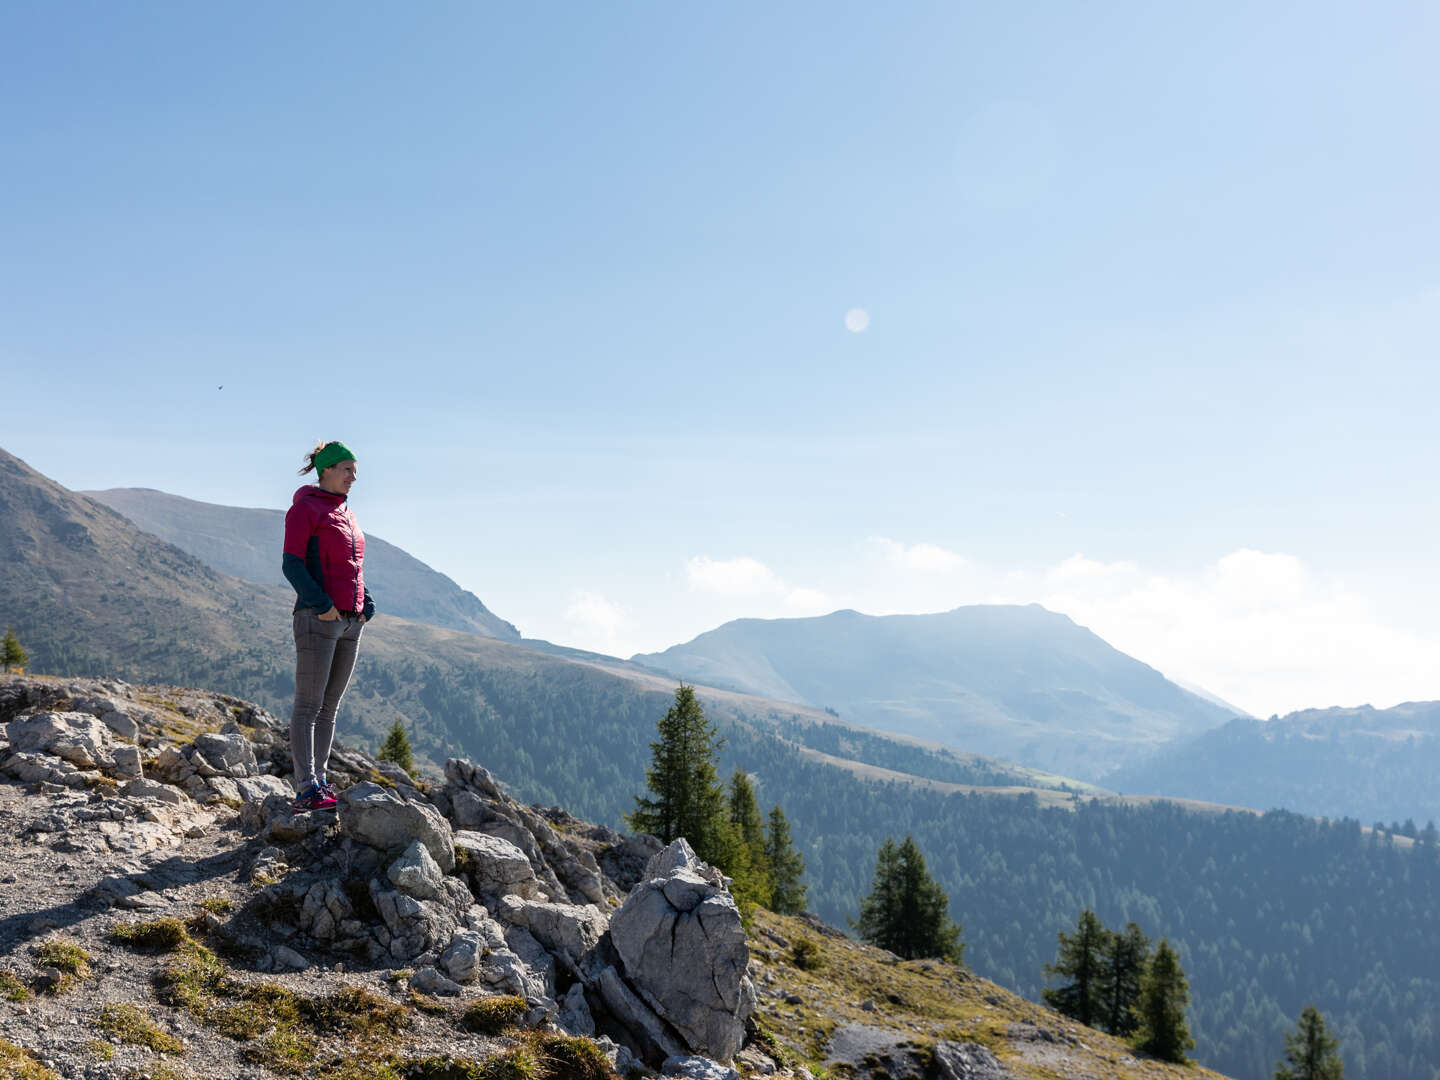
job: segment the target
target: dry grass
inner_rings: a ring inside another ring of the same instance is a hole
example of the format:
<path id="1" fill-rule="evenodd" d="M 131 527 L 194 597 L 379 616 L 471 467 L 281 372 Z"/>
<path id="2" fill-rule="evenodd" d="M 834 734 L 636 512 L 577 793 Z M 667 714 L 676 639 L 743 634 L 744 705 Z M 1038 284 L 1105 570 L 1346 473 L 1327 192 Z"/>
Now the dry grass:
<path id="1" fill-rule="evenodd" d="M 461 1018 L 461 1025 L 470 1031 L 494 1036 L 517 1026 L 529 1009 L 523 998 L 513 995 L 496 995 L 478 999 L 466 1009 Z"/>
<path id="2" fill-rule="evenodd" d="M 0 1038 L 0 1080 L 58 1080 L 55 1073 L 41 1065 L 32 1053 L 5 1040 Z"/>
<path id="3" fill-rule="evenodd" d="M 184 1045 L 181 1040 L 160 1028 L 146 1013 L 133 1004 L 125 1003 L 111 1003 L 103 1006 L 96 1027 L 117 1041 L 142 1046 L 156 1052 L 178 1054 L 184 1052 Z"/>

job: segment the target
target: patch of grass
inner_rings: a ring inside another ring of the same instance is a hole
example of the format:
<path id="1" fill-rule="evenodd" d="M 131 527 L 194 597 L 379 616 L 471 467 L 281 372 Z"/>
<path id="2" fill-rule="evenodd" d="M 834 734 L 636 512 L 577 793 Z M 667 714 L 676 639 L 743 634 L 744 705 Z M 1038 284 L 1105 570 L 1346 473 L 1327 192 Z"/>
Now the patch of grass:
<path id="1" fill-rule="evenodd" d="M 77 979 L 87 978 L 90 974 L 89 961 L 93 958 L 77 944 L 59 939 L 53 939 L 41 944 L 36 951 L 38 966 L 57 969 L 61 974 L 60 981 L 48 989 L 51 994 L 59 994 L 69 989 Z"/>
<path id="2" fill-rule="evenodd" d="M 790 959 L 794 966 L 804 971 L 813 971 L 818 970 L 824 966 L 824 960 L 819 947 L 813 939 L 806 937 L 802 937 L 795 942 L 790 951 Z"/>
<path id="3" fill-rule="evenodd" d="M 534 1051 L 524 1044 L 504 1051 L 481 1060 L 465 1080 L 542 1080 L 546 1075 Z"/>
<path id="4" fill-rule="evenodd" d="M 181 948 L 195 945 L 184 924 L 178 918 L 168 917 L 145 922 L 130 922 L 117 924 L 111 931 L 111 938 L 131 947 L 163 952 L 173 952 Z"/>
<path id="5" fill-rule="evenodd" d="M 601 1048 L 592 1039 L 554 1034 L 541 1034 L 530 1041 L 545 1076 L 559 1080 L 607 1080 L 615 1076 Z"/>
<path id="6" fill-rule="evenodd" d="M 218 916 L 228 914 L 233 910 L 235 905 L 232 898 L 220 896 L 222 897 L 208 897 L 200 901 L 198 906 L 204 911 Z"/>
<path id="7" fill-rule="evenodd" d="M 57 1080 L 56 1074 L 42 1065 L 31 1052 L 0 1038 L 0 1076 L 7 1080 Z"/>
<path id="8" fill-rule="evenodd" d="M 89 962 L 92 958 L 77 944 L 59 939 L 53 939 L 41 944 L 37 950 L 38 961 L 44 966 L 53 967 L 68 975 L 83 978 L 89 974 Z"/>
<path id="9" fill-rule="evenodd" d="M 420 1012 L 429 1015 L 448 1015 L 452 1008 L 436 998 L 411 989 L 408 995 L 408 1005 Z"/>
<path id="10" fill-rule="evenodd" d="M 26 1000 L 31 996 L 29 990 L 23 982 L 10 971 L 0 971 L 0 998 L 14 1002 L 21 1002 Z"/>
<path id="11" fill-rule="evenodd" d="M 314 1061 L 316 1054 L 313 1040 L 300 1033 L 290 1029 L 278 1029 L 242 1049 L 241 1057 L 244 1061 L 283 1075 L 293 1075 L 303 1072 Z"/>
<path id="12" fill-rule="evenodd" d="M 102 1008 L 97 1024 L 99 1029 L 120 1042 L 143 1046 L 155 1052 L 178 1054 L 184 1052 L 184 1045 L 182 1041 L 159 1027 L 144 1011 L 129 1003 L 109 1003 Z"/>
<path id="13" fill-rule="evenodd" d="M 102 1040 L 93 1040 L 86 1044 L 86 1049 L 90 1051 L 98 1060 L 112 1060 L 114 1055 L 114 1049 L 113 1045 Z"/>
<path id="14" fill-rule="evenodd" d="M 493 1036 L 516 1027 L 529 1009 L 524 999 L 515 995 L 496 995 L 478 999 L 465 1010 L 461 1018 L 461 1025 L 472 1032 Z"/>

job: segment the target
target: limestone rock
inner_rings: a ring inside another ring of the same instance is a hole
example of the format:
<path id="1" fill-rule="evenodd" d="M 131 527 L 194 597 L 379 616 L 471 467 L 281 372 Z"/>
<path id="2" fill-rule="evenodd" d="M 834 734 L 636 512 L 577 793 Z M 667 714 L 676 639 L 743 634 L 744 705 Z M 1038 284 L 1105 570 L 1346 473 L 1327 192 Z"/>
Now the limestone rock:
<path id="1" fill-rule="evenodd" d="M 502 922 L 527 929 L 551 954 L 568 955 L 572 964 L 583 954 L 596 945 L 608 926 L 607 916 L 594 905 L 557 904 L 523 900 L 513 896 L 503 897 L 496 915 Z"/>
<path id="2" fill-rule="evenodd" d="M 934 1048 L 934 1059 L 937 1077 L 941 1080 L 1006 1080 L 1009 1075 L 992 1051 L 980 1044 L 939 1041 Z"/>
<path id="3" fill-rule="evenodd" d="M 671 1057 L 663 1063 L 662 1069 L 663 1075 L 679 1077 L 683 1080 L 741 1080 L 740 1075 L 736 1070 L 704 1057 L 696 1056 Z"/>
<path id="4" fill-rule="evenodd" d="M 379 785 L 368 781 L 352 786 L 340 795 L 340 819 L 342 832 L 359 842 L 394 855 L 402 854 L 415 839 L 420 841 L 444 873 L 453 871 L 455 863 L 450 826 L 432 806 L 402 800 Z"/>
<path id="5" fill-rule="evenodd" d="M 453 842 L 456 848 L 466 853 L 466 870 L 471 883 L 477 892 L 495 897 L 513 894 L 526 899 L 534 899 L 539 896 L 540 886 L 530 861 L 522 850 L 504 839 L 479 832 L 460 830 L 454 834 Z"/>
<path id="6" fill-rule="evenodd" d="M 387 870 L 387 877 L 400 890 L 418 899 L 436 899 L 445 895 L 443 877 L 439 867 L 422 842 L 417 839 L 411 843 L 402 856 L 394 861 Z"/>
<path id="7" fill-rule="evenodd" d="M 409 980 L 411 988 L 421 993 L 434 996 L 457 996 L 463 993 L 463 988 L 455 982 L 443 975 L 433 967 L 423 967 L 414 973 Z"/>
<path id="8" fill-rule="evenodd" d="M 42 712 L 16 718 L 6 726 L 12 752 L 37 751 L 68 761 L 79 769 L 91 769 L 114 766 L 110 747 L 111 737 L 109 730 L 93 716 L 80 712 Z"/>
<path id="9" fill-rule="evenodd" d="M 747 970 L 749 953 L 738 907 L 725 889 L 701 876 L 702 866 L 684 841 L 677 840 L 651 860 L 646 879 L 635 887 L 610 921 L 611 938 L 629 980 L 651 1007 L 680 1033 L 691 1051 L 728 1063 L 743 1044 L 745 1024 L 757 1001 Z M 656 869 L 666 870 L 666 876 L 649 876 Z"/>

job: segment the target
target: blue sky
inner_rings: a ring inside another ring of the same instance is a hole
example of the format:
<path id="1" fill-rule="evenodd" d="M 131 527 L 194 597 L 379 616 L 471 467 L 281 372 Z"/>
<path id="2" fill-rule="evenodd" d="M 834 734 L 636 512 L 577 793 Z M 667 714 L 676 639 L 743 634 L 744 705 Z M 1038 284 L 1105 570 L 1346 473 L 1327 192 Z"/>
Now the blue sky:
<path id="1" fill-rule="evenodd" d="M 925 611 L 984 601 L 1043 601 L 1156 667 L 1257 712 L 1440 696 L 1436 344 L 1440 323 L 1439 11 L 1431 4 L 730 4 L 724 5 L 0 4 L 0 376 L 6 389 L 0 445 L 70 487 L 148 486 L 223 504 L 285 506 L 300 453 L 318 437 L 343 437 L 362 459 L 354 503 L 362 524 L 449 574 L 531 635 L 622 653 L 662 648 L 739 615 Z"/>

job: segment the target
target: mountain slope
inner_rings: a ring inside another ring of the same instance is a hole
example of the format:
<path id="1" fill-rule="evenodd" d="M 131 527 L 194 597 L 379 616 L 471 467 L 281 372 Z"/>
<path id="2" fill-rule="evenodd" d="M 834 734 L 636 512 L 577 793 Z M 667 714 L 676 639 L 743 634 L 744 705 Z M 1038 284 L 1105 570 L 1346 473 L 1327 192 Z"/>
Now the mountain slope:
<path id="1" fill-rule="evenodd" d="M 737 620 L 660 653 L 636 655 L 635 661 L 693 681 L 836 710 L 848 720 L 1090 780 L 1176 736 L 1191 735 L 1226 722 L 1232 713 L 1169 682 L 1159 672 L 1119 652 L 1069 618 L 1032 606 L 967 606 L 942 614 L 871 617 L 849 610 L 809 619 Z"/>
<path id="2" fill-rule="evenodd" d="M 1434 779 L 1440 772 L 1440 702 L 1417 702 L 1378 711 L 1370 706 L 1304 710 L 1270 722 L 1237 718 L 1222 727 L 1161 749 L 1154 756 L 1108 775 L 1104 783 L 1116 789 L 1209 800 L 1263 809 L 1281 806 L 1317 816 L 1352 817 L 1367 822 L 1440 821 L 1440 794 Z"/>
<path id="3" fill-rule="evenodd" d="M 285 513 L 280 510 L 231 507 L 196 501 L 145 488 L 119 488 L 80 493 L 121 513 L 145 531 L 163 539 L 224 573 L 261 584 L 285 586 L 279 563 Z M 515 626 L 491 613 L 479 599 L 408 553 L 376 536 L 367 534 L 365 569 L 367 582 L 387 614 L 515 642 L 521 636 Z"/>

